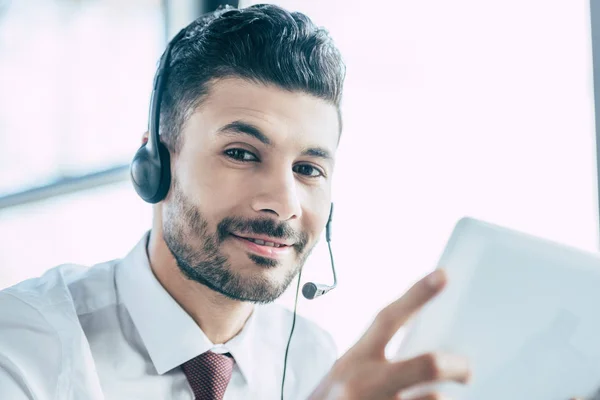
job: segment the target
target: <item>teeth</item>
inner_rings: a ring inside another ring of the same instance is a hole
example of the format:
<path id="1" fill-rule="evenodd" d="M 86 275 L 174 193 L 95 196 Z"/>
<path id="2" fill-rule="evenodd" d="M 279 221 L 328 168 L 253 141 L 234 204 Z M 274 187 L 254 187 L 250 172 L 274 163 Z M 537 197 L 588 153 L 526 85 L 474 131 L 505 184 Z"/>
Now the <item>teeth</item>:
<path id="1" fill-rule="evenodd" d="M 257 244 L 271 247 L 275 247 L 277 248 L 282 246 L 273 242 L 270 242 L 259 239 L 249 239 L 251 238 L 247 239 Z"/>

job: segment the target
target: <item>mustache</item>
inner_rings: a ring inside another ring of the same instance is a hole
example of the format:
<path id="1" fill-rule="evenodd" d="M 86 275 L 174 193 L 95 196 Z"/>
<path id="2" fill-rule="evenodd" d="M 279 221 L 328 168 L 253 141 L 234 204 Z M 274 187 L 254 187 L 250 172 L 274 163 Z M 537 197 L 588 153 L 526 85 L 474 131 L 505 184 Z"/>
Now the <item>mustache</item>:
<path id="1" fill-rule="evenodd" d="M 308 235 L 303 232 L 298 232 L 292 228 L 286 223 L 279 223 L 271 219 L 248 219 L 237 217 L 226 217 L 217 225 L 217 234 L 220 243 L 232 232 L 243 234 L 247 234 L 266 235 L 274 238 L 293 241 L 297 251 L 300 252 L 306 247 L 308 240 Z"/>

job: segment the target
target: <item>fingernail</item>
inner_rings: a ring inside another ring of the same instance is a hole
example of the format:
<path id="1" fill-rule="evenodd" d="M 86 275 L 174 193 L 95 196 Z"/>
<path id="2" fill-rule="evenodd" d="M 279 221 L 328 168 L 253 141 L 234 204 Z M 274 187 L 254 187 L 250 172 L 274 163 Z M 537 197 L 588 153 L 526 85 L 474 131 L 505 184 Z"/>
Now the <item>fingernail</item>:
<path id="1" fill-rule="evenodd" d="M 473 380 L 472 373 L 469 373 L 466 378 L 465 383 L 466 384 L 471 384 Z"/>
<path id="2" fill-rule="evenodd" d="M 426 279 L 427 284 L 432 288 L 434 289 L 439 287 L 443 282 L 443 275 L 442 271 L 438 270 L 436 270 L 431 273 Z"/>

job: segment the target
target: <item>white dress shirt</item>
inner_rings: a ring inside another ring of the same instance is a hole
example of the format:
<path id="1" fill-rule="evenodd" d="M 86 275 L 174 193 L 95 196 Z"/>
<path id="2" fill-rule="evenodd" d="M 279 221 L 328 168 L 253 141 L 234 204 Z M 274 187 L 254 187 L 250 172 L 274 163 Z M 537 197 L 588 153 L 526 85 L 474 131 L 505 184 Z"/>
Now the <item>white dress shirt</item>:
<path id="1" fill-rule="evenodd" d="M 179 365 L 209 350 L 222 353 L 230 352 L 236 361 L 224 399 L 279 399 L 285 350 L 292 322 L 292 312 L 276 304 L 257 305 L 241 332 L 226 344 L 212 344 L 193 320 L 158 282 L 150 268 L 146 250 L 147 234 L 124 259 L 87 267 L 72 265 L 64 265 L 51 269 L 42 276 L 22 282 L 0 292 L 0 399 L 13 400 L 31 399 L 40 400 L 105 400 L 160 399 L 193 400 L 193 393 Z M 305 400 L 336 360 L 335 346 L 330 336 L 311 322 L 298 315 L 288 357 L 284 399 Z"/>

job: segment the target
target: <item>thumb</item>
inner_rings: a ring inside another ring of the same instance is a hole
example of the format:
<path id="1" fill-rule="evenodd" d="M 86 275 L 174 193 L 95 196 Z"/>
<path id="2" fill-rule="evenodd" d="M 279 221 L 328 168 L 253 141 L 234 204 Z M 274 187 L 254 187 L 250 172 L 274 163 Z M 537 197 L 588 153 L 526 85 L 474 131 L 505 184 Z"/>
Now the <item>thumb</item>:
<path id="1" fill-rule="evenodd" d="M 402 326 L 418 311 L 441 291 L 446 284 L 447 278 L 445 271 L 441 269 L 438 269 L 416 283 L 400 298 L 387 306 L 379 312 L 373 323 L 368 329 L 359 342 L 359 346 L 369 352 L 377 353 L 384 352 L 388 343 L 401 326 Z"/>

